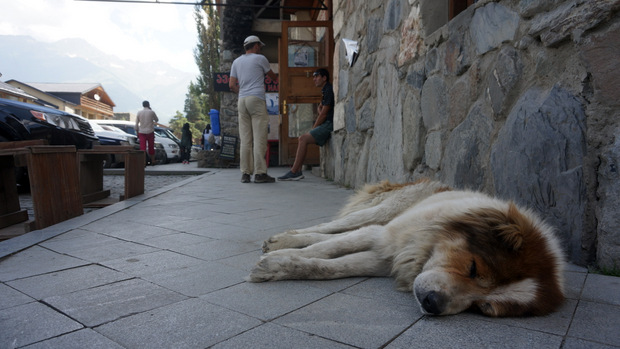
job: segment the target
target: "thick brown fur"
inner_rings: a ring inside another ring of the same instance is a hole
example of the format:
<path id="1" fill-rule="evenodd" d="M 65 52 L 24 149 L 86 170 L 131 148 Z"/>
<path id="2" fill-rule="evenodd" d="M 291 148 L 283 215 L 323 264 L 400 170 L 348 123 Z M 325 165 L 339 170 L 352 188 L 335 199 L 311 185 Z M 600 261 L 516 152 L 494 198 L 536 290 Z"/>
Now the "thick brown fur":
<path id="1" fill-rule="evenodd" d="M 263 249 L 266 253 L 252 271 L 248 280 L 255 282 L 290 279 L 329 279 L 357 276 L 393 276 L 398 290 L 414 293 L 424 313 L 438 315 L 453 314 L 473 308 L 489 316 L 543 315 L 555 310 L 563 302 L 563 257 L 557 240 L 551 228 L 529 210 L 520 208 L 513 203 L 493 198 L 478 192 L 453 190 L 439 182 L 423 180 L 414 183 L 394 184 L 386 181 L 365 187 L 351 198 L 336 220 L 316 226 L 276 235 L 265 242 Z"/>

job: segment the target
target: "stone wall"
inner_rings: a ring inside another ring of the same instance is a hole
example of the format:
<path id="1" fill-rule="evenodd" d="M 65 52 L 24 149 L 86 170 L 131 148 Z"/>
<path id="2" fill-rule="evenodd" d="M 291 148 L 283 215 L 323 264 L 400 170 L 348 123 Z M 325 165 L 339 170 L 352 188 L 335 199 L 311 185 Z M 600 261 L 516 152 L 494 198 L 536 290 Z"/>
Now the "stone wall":
<path id="1" fill-rule="evenodd" d="M 363 2 L 334 0 L 334 32 L 336 44 L 334 63 L 334 83 L 337 101 L 335 109 L 335 130 L 329 144 L 322 148 L 322 174 L 341 184 L 353 187 L 380 180 L 408 181 L 423 177 L 439 179 L 459 188 L 471 188 L 514 200 L 539 212 L 558 229 L 570 260 L 579 264 L 620 268 L 620 139 L 620 37 L 619 0 L 529 0 L 479 1 L 445 25 L 437 27 L 437 0 L 370 0 Z M 346 60 L 341 38 L 356 40 L 360 45 L 360 56 L 351 68 Z"/>

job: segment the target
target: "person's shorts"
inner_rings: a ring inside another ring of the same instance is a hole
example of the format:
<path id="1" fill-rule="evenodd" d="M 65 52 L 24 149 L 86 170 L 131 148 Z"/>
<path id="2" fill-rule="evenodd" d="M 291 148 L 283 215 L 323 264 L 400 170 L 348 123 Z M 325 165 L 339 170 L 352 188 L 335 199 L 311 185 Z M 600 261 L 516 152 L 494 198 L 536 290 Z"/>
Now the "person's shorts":
<path id="1" fill-rule="evenodd" d="M 313 129 L 309 131 L 310 134 L 314 139 L 317 145 L 322 146 L 328 141 L 330 137 L 333 130 L 333 122 L 329 121 L 325 121 L 325 122 Z"/>

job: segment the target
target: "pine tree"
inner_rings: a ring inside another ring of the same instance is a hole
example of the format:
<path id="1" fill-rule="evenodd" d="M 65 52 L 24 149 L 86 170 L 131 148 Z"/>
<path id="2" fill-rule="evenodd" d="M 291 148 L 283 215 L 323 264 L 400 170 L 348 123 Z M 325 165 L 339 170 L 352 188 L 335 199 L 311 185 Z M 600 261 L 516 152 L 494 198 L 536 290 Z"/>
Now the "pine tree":
<path id="1" fill-rule="evenodd" d="M 219 109 L 220 102 L 219 95 L 214 89 L 213 77 L 214 73 L 218 71 L 219 67 L 220 47 L 219 49 L 220 29 L 219 15 L 215 7 L 207 4 L 201 7 L 195 6 L 195 17 L 198 35 L 198 43 L 194 53 L 195 60 L 201 74 L 197 79 L 195 94 L 199 96 L 203 114 L 208 115 L 209 109 Z M 206 14 L 206 21 L 209 27 L 205 27 L 205 22 L 202 11 Z"/>

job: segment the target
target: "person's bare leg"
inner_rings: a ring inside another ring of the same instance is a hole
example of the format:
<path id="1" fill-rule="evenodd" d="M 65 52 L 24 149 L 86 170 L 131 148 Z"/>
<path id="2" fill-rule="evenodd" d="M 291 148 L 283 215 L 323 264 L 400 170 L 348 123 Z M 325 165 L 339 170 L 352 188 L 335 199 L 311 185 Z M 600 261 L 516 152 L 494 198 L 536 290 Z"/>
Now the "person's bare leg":
<path id="1" fill-rule="evenodd" d="M 295 162 L 291 168 L 291 172 L 296 173 L 300 171 L 306 156 L 307 148 L 309 144 L 315 144 L 316 142 L 314 138 L 308 132 L 298 138 L 298 146 L 296 154 Z"/>

